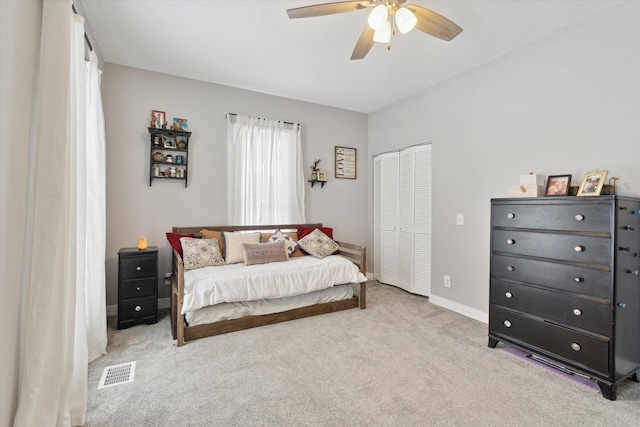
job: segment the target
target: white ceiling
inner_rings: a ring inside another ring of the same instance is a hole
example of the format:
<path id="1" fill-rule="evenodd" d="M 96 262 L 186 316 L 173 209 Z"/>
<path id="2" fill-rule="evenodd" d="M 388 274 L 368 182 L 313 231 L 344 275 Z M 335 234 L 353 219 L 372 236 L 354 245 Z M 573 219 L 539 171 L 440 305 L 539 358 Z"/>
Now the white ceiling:
<path id="1" fill-rule="evenodd" d="M 312 1 L 242 0 L 80 0 L 97 48 L 107 62 L 250 90 L 309 102 L 368 113 L 490 61 L 502 55 L 621 2 L 614 0 L 456 0 L 408 0 L 407 4 L 417 4 L 445 16 L 463 28 L 463 33 L 448 43 L 415 30 L 405 35 L 398 34 L 392 38 L 392 48 L 388 52 L 385 45 L 376 44 L 364 60 L 350 61 L 351 52 L 366 24 L 369 11 L 363 10 L 337 15 L 291 20 L 287 16 L 286 9 L 328 2 L 321 0 Z"/>

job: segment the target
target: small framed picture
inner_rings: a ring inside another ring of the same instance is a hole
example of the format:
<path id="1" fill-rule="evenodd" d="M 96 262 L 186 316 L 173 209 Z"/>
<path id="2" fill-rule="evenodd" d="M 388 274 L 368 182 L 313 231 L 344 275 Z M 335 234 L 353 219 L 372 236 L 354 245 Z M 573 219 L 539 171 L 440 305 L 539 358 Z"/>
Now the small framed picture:
<path id="1" fill-rule="evenodd" d="M 323 182 L 327 181 L 326 174 L 325 172 L 320 170 L 320 171 L 317 172 L 317 180 Z"/>
<path id="2" fill-rule="evenodd" d="M 578 191 L 577 196 L 596 196 L 601 194 L 602 188 L 604 184 L 606 176 L 608 172 L 607 170 L 595 170 L 587 173 L 584 178 L 582 183 Z"/>
<path id="3" fill-rule="evenodd" d="M 187 119 L 179 118 L 173 118 L 173 122 L 175 126 L 177 129 L 175 130 L 187 131 Z"/>
<path id="4" fill-rule="evenodd" d="M 311 180 L 313 181 L 317 181 L 318 179 L 318 173 L 315 171 L 313 171 L 311 175 Z"/>
<path id="5" fill-rule="evenodd" d="M 162 128 L 166 121 L 165 117 L 166 115 L 164 111 L 154 110 L 152 110 L 152 116 L 153 120 L 151 123 L 155 126 L 150 126 L 160 129 Z"/>
<path id="6" fill-rule="evenodd" d="M 567 196 L 569 193 L 570 186 L 572 175 L 568 174 L 566 175 L 556 175 L 548 177 L 544 195 L 547 196 Z"/>
<path id="7" fill-rule="evenodd" d="M 167 149 L 175 149 L 176 147 L 176 143 L 174 139 L 170 138 L 166 138 L 164 142 L 164 148 Z"/>
<path id="8" fill-rule="evenodd" d="M 335 178 L 356 179 L 357 167 L 357 152 L 356 148 L 335 146 Z"/>

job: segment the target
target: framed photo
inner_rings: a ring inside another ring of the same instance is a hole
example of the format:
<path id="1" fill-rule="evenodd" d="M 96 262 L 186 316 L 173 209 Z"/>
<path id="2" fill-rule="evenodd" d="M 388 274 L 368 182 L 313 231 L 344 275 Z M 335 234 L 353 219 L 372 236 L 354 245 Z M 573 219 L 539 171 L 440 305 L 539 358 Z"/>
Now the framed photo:
<path id="1" fill-rule="evenodd" d="M 175 149 L 176 147 L 176 143 L 174 139 L 170 138 L 166 138 L 164 142 L 164 148 L 169 149 Z"/>
<path id="2" fill-rule="evenodd" d="M 152 115 L 154 119 L 153 123 L 155 128 L 161 129 L 165 123 L 166 121 L 165 116 L 166 116 L 165 112 L 157 110 L 152 110 Z"/>
<path id="3" fill-rule="evenodd" d="M 318 171 L 317 174 L 317 180 L 323 182 L 327 181 L 326 174 L 324 171 Z"/>
<path id="4" fill-rule="evenodd" d="M 182 131 L 187 131 L 187 119 L 179 118 L 173 118 L 173 123 Z"/>
<path id="5" fill-rule="evenodd" d="M 577 196 L 595 196 L 600 195 L 608 171 L 604 170 L 595 170 L 587 173 L 584 178 L 582 183 L 579 188 Z"/>
<path id="6" fill-rule="evenodd" d="M 357 150 L 354 148 L 335 146 L 335 178 L 356 179 L 357 165 Z"/>
<path id="7" fill-rule="evenodd" d="M 556 175 L 548 177 L 544 195 L 547 196 L 567 196 L 569 193 L 570 186 L 572 175 L 568 174 L 569 175 Z"/>

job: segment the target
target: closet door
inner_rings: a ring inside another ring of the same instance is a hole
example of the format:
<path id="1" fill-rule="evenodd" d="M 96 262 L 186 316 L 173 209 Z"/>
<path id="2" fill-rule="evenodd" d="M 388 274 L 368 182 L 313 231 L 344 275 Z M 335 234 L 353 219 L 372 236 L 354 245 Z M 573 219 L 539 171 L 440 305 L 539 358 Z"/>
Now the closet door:
<path id="1" fill-rule="evenodd" d="M 398 282 L 397 286 L 410 292 L 413 292 L 413 284 L 414 280 L 413 269 L 414 260 L 413 257 L 413 221 L 414 215 L 413 211 L 414 195 L 414 163 L 413 148 L 409 148 L 399 152 L 399 197 L 398 201 L 399 205 L 398 260 Z"/>
<path id="2" fill-rule="evenodd" d="M 399 156 L 396 152 L 379 155 L 374 160 L 374 205 L 374 275 L 379 282 L 398 286 L 398 273 L 399 245 L 398 188 Z"/>
<path id="3" fill-rule="evenodd" d="M 430 144 L 413 147 L 413 204 L 412 208 L 413 216 L 413 279 L 411 292 L 421 295 L 429 296 L 431 289 L 431 246 L 432 224 L 432 148 Z"/>

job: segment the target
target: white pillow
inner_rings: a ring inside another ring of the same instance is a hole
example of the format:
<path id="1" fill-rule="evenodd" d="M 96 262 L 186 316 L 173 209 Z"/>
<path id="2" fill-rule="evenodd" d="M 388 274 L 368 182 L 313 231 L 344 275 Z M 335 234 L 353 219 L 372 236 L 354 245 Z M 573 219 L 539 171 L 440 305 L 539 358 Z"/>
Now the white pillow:
<path id="1" fill-rule="evenodd" d="M 243 262 L 244 256 L 242 244 L 245 243 L 253 244 L 260 243 L 261 233 L 245 233 L 225 232 L 223 233 L 225 244 L 225 261 L 227 264 L 231 264 Z"/>
<path id="2" fill-rule="evenodd" d="M 184 269 L 187 270 L 211 266 L 224 265 L 225 261 L 220 251 L 217 239 L 203 239 L 183 237 L 179 239 L 183 250 L 183 259 Z"/>
<path id="3" fill-rule="evenodd" d="M 315 229 L 314 231 L 298 241 L 301 248 L 311 255 L 318 258 L 323 258 L 330 255 L 339 249 L 339 245 L 319 229 Z"/>

